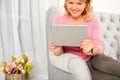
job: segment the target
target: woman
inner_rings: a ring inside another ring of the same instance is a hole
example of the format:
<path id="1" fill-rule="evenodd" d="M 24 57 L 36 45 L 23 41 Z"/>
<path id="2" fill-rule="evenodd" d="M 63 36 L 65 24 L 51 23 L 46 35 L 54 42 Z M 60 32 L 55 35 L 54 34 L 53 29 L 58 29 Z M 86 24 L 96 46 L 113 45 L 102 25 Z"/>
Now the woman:
<path id="1" fill-rule="evenodd" d="M 75 78 L 75 80 L 120 80 L 119 75 L 120 77 L 120 69 L 119 71 L 120 64 L 112 59 L 103 55 L 101 55 L 103 52 L 103 47 L 101 37 L 101 28 L 98 20 L 92 17 L 92 11 L 91 0 L 65 0 L 64 7 L 66 11 L 66 12 L 64 15 L 54 18 L 53 23 L 56 24 L 84 24 L 88 26 L 88 39 L 83 40 L 80 44 L 80 47 L 66 46 L 56 46 L 52 40 L 49 44 L 49 46 L 50 50 L 55 54 L 51 56 L 51 63 L 55 66 L 67 72 L 68 72 L 72 73 Z M 109 67 L 111 64 L 117 65 L 114 67 L 109 68 Z"/>

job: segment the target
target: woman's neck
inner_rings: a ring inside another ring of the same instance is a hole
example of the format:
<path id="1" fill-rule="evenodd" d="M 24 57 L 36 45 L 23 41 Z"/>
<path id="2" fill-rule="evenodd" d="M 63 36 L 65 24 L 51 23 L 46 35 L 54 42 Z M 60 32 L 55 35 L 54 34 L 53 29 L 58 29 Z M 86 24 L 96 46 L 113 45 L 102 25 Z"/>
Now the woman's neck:
<path id="1" fill-rule="evenodd" d="M 92 20 L 94 18 L 92 16 L 87 18 L 80 16 L 76 18 L 69 15 L 67 14 L 63 14 L 70 19 L 73 25 L 74 24 L 85 24 L 83 23 L 88 22 Z"/>
<path id="2" fill-rule="evenodd" d="M 71 17 L 72 23 L 75 24 L 84 24 L 84 22 L 85 22 L 83 17 L 79 17 L 77 18 Z"/>

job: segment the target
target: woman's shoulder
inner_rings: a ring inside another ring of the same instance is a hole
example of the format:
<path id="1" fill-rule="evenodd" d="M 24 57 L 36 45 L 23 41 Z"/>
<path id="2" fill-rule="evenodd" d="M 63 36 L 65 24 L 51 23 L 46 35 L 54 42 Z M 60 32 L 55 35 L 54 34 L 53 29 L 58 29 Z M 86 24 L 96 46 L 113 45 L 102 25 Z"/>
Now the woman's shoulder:
<path id="1" fill-rule="evenodd" d="M 91 23 L 98 23 L 96 24 L 100 23 L 99 19 L 96 18 L 96 17 L 92 17 L 88 19 L 87 18 L 86 22 Z"/>
<path id="2" fill-rule="evenodd" d="M 85 20 L 86 22 L 90 22 L 99 21 L 96 17 L 89 17 L 91 18 L 86 18 Z"/>
<path id="3" fill-rule="evenodd" d="M 101 25 L 99 19 L 98 19 L 94 17 L 92 18 L 90 19 L 92 20 L 87 21 L 86 24 L 89 25 L 93 30 L 93 26 L 96 30 L 97 27 L 99 29 Z"/>
<path id="4" fill-rule="evenodd" d="M 94 17 L 92 20 L 92 23 L 96 24 L 100 24 L 100 23 L 99 19 L 98 19 Z"/>

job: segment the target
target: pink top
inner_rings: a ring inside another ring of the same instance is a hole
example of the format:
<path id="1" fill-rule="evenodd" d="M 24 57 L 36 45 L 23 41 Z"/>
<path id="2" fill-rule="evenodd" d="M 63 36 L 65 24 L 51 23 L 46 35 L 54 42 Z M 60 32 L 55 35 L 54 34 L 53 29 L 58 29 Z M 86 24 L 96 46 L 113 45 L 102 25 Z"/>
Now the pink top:
<path id="1" fill-rule="evenodd" d="M 99 28 L 101 28 L 98 20 L 94 18 L 90 21 L 88 22 L 83 23 L 87 25 L 88 25 L 88 36 L 92 41 L 93 39 L 94 44 L 100 48 L 100 54 L 104 53 L 103 52 L 103 45 L 101 37 L 101 29 Z M 90 60 L 91 56 L 87 55 L 83 53 L 81 48 L 79 47 L 67 46 L 63 46 L 63 49 L 65 53 L 69 53 L 77 55 L 86 61 Z M 72 24 L 72 22 L 70 18 L 66 16 L 62 15 L 64 16 L 58 16 L 54 18 L 53 23 L 56 24 Z"/>

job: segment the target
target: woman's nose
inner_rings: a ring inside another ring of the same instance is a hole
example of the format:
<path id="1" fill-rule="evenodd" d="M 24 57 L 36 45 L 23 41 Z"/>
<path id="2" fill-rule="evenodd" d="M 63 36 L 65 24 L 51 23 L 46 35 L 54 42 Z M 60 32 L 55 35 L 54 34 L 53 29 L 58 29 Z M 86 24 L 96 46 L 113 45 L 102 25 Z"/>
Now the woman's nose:
<path id="1" fill-rule="evenodd" d="M 73 9 L 76 9 L 77 7 L 77 5 L 75 3 L 73 6 Z"/>

